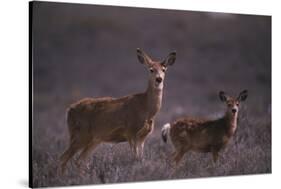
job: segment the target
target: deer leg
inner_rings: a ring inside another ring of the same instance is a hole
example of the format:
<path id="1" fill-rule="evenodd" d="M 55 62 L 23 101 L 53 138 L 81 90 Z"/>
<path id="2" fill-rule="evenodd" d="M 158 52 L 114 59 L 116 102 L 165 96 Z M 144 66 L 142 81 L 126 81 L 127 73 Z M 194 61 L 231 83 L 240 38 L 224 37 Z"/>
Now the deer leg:
<path id="1" fill-rule="evenodd" d="M 60 159 L 61 163 L 61 168 L 63 174 L 65 171 L 66 166 L 68 161 L 72 158 L 81 147 L 81 146 L 74 141 L 73 141 L 67 150 L 61 155 Z"/>
<path id="2" fill-rule="evenodd" d="M 84 147 L 77 160 L 76 161 L 76 165 L 79 169 L 80 168 L 82 163 L 88 156 L 90 152 L 96 148 L 99 143 L 97 142 L 91 141 L 93 142 L 91 142 L 86 146 Z"/>
<path id="3" fill-rule="evenodd" d="M 140 148 L 138 143 L 136 146 L 136 160 L 140 160 Z"/>
<path id="4" fill-rule="evenodd" d="M 138 154 L 138 150 L 137 143 L 135 140 L 131 139 L 127 140 L 129 141 L 129 144 L 131 149 L 133 153 L 135 158 L 137 158 Z"/>
<path id="5" fill-rule="evenodd" d="M 186 151 L 187 150 L 182 149 L 180 150 L 175 152 L 173 156 L 173 160 L 176 164 L 176 166 L 177 166 L 182 158 Z"/>
<path id="6" fill-rule="evenodd" d="M 169 167 L 173 167 L 174 159 L 176 155 L 176 151 L 175 151 L 166 158 L 167 164 Z"/>
<path id="7" fill-rule="evenodd" d="M 140 148 L 140 157 L 142 160 L 143 156 L 144 151 L 143 153 L 144 146 L 144 142 L 146 141 L 143 140 L 140 145 L 139 150 Z"/>
<path id="8" fill-rule="evenodd" d="M 137 159 L 141 160 L 143 156 L 143 151 L 145 139 L 145 137 L 138 137 L 136 143 L 137 157 Z"/>
<path id="9" fill-rule="evenodd" d="M 141 151 L 140 147 L 140 143 L 137 139 L 135 142 L 134 140 L 134 151 L 135 159 L 138 160 L 140 159 L 140 152 L 141 154 L 140 149 Z"/>
<path id="10" fill-rule="evenodd" d="M 176 151 L 172 154 L 173 162 L 177 163 L 176 164 L 176 166 L 177 166 L 184 155 L 190 148 L 188 147 L 183 147 L 176 149 Z"/>
<path id="11" fill-rule="evenodd" d="M 218 157 L 219 155 L 217 150 L 212 150 L 213 162 L 216 163 L 218 159 Z"/>
<path id="12" fill-rule="evenodd" d="M 141 160 L 143 156 L 143 152 L 145 140 L 148 135 L 152 132 L 154 124 L 153 126 L 153 120 L 150 120 L 145 123 L 144 127 L 137 132 L 137 138 L 138 154 L 138 155 Z"/>
<path id="13" fill-rule="evenodd" d="M 177 151 L 174 151 L 171 155 L 172 159 L 174 159 L 175 155 L 176 157 Z"/>
<path id="14" fill-rule="evenodd" d="M 136 143 L 136 158 L 137 160 L 141 160 L 143 155 L 143 151 L 144 143 L 143 141 L 139 141 L 137 142 Z"/>

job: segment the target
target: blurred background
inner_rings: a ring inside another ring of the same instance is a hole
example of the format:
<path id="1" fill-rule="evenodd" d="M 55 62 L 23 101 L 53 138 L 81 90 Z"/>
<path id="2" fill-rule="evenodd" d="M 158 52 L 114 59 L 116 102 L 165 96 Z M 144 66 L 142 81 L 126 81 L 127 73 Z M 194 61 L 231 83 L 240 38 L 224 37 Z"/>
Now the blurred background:
<path id="1" fill-rule="evenodd" d="M 108 183 L 217 176 L 266 173 L 271 173 L 271 16 L 265 16 L 216 13 L 104 6 L 41 2 L 35 2 L 33 8 L 33 74 L 34 78 L 33 103 L 34 111 L 32 136 L 33 140 L 33 156 L 32 165 L 34 176 L 33 180 L 34 186 L 52 186 Z M 65 175 L 59 177 L 58 168 L 58 158 L 68 146 L 68 133 L 65 117 L 67 107 L 72 103 L 84 97 L 112 96 L 117 97 L 144 91 L 147 87 L 148 73 L 144 66 L 138 62 L 136 55 L 136 47 L 141 48 L 156 60 L 162 60 L 172 51 L 177 50 L 177 61 L 167 72 L 162 107 L 156 118 L 155 131 L 148 138 L 145 146 L 144 161 L 140 162 L 135 161 L 127 143 L 121 143 L 116 145 L 106 144 L 100 145 L 89 158 L 90 167 L 83 175 L 70 163 Z M 167 159 L 173 151 L 171 143 L 165 144 L 161 141 L 160 132 L 162 125 L 182 116 L 201 116 L 215 119 L 224 113 L 224 104 L 219 101 L 218 93 L 221 89 L 234 97 L 247 88 L 249 92 L 248 98 L 241 106 L 238 128 L 236 134 L 225 149 L 221 152 L 219 161 L 213 165 L 211 154 L 188 153 L 175 173 L 171 174 Z"/>

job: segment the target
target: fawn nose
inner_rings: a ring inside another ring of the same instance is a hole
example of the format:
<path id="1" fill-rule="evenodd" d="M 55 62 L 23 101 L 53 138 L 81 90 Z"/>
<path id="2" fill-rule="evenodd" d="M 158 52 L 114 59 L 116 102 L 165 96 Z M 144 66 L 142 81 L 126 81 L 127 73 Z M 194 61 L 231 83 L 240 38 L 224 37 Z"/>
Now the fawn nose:
<path id="1" fill-rule="evenodd" d="M 156 80 L 159 84 L 160 83 L 162 82 L 162 78 L 161 77 L 157 77 Z"/>
<path id="2" fill-rule="evenodd" d="M 232 113 L 236 113 L 238 111 L 236 109 L 232 109 Z"/>

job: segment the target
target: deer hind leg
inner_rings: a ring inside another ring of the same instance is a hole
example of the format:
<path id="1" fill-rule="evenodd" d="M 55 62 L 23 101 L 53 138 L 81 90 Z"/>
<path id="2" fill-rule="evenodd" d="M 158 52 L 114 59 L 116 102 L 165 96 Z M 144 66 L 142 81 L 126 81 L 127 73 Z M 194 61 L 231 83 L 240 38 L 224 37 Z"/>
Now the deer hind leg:
<path id="1" fill-rule="evenodd" d="M 175 161 L 175 163 L 177 167 L 180 161 L 184 155 L 184 154 L 190 149 L 186 147 L 182 147 L 177 149 L 176 150 L 173 154 L 172 156 L 174 163 Z"/>
<path id="2" fill-rule="evenodd" d="M 184 154 L 184 152 L 182 151 L 178 151 L 180 152 L 176 152 L 174 155 L 173 160 L 176 164 L 176 167 L 178 165 Z"/>
<path id="3" fill-rule="evenodd" d="M 61 164 L 61 170 L 63 174 L 65 171 L 66 166 L 69 160 L 81 149 L 81 145 L 78 145 L 80 144 L 75 142 L 75 141 L 76 140 L 72 141 L 68 149 L 62 154 L 60 158 Z"/>
<path id="4" fill-rule="evenodd" d="M 100 143 L 96 141 L 92 141 L 90 142 L 84 147 L 79 155 L 78 159 L 76 161 L 76 165 L 79 169 L 80 168 L 83 161 L 85 161 L 86 157 L 87 158 L 91 151 L 93 151 Z"/>

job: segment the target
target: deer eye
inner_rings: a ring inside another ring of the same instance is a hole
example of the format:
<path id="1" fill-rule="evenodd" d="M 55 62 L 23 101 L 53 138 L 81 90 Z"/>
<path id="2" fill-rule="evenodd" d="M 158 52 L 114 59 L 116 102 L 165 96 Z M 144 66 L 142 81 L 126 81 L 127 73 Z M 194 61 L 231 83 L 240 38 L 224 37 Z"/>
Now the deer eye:
<path id="1" fill-rule="evenodd" d="M 166 72 L 166 69 L 164 68 L 161 70 L 164 72 Z"/>
<path id="2" fill-rule="evenodd" d="M 155 71 L 151 68 L 150 71 L 152 73 Z"/>
<path id="3" fill-rule="evenodd" d="M 231 104 L 227 104 L 228 108 L 229 107 L 233 106 Z"/>
<path id="4" fill-rule="evenodd" d="M 235 104 L 238 106 L 239 106 L 239 103 Z"/>

